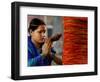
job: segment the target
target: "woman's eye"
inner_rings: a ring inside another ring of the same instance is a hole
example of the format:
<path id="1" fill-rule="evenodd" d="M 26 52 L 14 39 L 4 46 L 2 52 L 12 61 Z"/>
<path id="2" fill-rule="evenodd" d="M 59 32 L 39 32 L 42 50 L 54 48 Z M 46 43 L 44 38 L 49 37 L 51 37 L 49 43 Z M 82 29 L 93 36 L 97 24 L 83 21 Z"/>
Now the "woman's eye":
<path id="1" fill-rule="evenodd" d="M 45 31 L 39 31 L 39 33 L 45 33 Z"/>
<path id="2" fill-rule="evenodd" d="M 40 33 L 42 32 L 37 32 Z"/>
<path id="3" fill-rule="evenodd" d="M 45 31 L 44 32 L 45 34 Z"/>

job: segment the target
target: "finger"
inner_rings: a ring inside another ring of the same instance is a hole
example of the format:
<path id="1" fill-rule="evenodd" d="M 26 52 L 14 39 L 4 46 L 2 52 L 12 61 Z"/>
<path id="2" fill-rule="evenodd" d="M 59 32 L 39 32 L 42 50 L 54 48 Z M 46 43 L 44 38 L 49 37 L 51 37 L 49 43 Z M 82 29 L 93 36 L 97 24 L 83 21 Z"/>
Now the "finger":
<path id="1" fill-rule="evenodd" d="M 52 44 L 51 40 L 48 40 L 47 46 L 48 44 L 49 48 Z"/>
<path id="2" fill-rule="evenodd" d="M 52 43 L 50 39 L 47 39 L 45 43 L 47 46 L 50 46 Z"/>
<path id="3" fill-rule="evenodd" d="M 51 49 L 52 45 L 52 43 L 50 39 L 48 38 L 47 37 L 45 44 L 44 42 L 44 46 L 47 50 Z"/>
<path id="4" fill-rule="evenodd" d="M 47 43 L 48 39 L 49 38 L 45 38 L 45 43 Z"/>
<path id="5" fill-rule="evenodd" d="M 48 45 L 48 49 L 51 49 L 52 47 L 52 43 L 49 43 Z"/>

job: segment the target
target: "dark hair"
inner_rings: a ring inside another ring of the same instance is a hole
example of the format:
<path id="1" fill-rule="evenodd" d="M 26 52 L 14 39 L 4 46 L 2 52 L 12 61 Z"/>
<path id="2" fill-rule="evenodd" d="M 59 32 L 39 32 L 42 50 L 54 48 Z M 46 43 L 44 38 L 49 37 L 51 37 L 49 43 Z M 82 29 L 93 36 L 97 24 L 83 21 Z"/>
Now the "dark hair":
<path id="1" fill-rule="evenodd" d="M 45 25 L 44 21 L 41 20 L 37 18 L 35 18 L 31 20 L 28 30 L 29 33 L 31 29 L 33 31 L 37 29 L 39 25 Z"/>

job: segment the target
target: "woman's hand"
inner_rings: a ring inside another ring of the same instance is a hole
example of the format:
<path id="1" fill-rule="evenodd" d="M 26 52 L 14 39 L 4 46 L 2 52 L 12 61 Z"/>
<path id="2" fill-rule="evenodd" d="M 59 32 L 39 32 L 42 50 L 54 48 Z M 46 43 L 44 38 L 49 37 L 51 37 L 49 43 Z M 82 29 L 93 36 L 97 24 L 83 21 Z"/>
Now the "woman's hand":
<path id="1" fill-rule="evenodd" d="M 51 49 L 52 45 L 53 42 L 59 40 L 62 35 L 63 34 L 56 34 L 56 35 L 46 39 L 42 48 L 42 56 L 50 56 Z"/>
<path id="2" fill-rule="evenodd" d="M 51 51 L 52 43 L 51 38 L 47 38 L 45 41 L 45 42 L 42 48 L 42 55 L 45 56 L 49 56 Z"/>

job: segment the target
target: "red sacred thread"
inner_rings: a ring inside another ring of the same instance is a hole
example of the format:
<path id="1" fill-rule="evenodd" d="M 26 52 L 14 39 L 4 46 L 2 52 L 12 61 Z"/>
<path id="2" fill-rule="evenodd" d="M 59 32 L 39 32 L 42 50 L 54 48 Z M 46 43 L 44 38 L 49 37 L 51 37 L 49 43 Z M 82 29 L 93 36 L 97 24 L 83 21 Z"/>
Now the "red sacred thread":
<path id="1" fill-rule="evenodd" d="M 88 50 L 88 43 L 87 45 L 88 39 L 88 18 L 86 17 L 63 17 L 64 31 L 64 37 L 63 50 L 62 61 L 64 65 L 79 64 L 87 64 L 88 62 L 88 53 L 87 48 Z"/>

